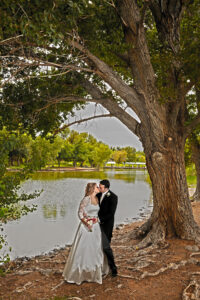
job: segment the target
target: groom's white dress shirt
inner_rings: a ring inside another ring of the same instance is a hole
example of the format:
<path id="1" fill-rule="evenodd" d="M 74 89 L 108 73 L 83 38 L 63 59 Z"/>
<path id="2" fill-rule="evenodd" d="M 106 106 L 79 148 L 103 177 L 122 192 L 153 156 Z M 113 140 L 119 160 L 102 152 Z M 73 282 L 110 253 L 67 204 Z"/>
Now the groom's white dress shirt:
<path id="1" fill-rule="evenodd" d="M 104 197 L 108 192 L 110 190 L 107 191 L 103 193 L 102 194 L 100 200 L 100 205 Z"/>

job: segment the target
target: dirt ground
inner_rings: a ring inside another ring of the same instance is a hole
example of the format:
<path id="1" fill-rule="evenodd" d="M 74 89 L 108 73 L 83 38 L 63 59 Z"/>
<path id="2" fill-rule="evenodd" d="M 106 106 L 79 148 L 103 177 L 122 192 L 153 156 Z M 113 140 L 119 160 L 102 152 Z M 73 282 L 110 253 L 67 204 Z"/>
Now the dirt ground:
<path id="1" fill-rule="evenodd" d="M 79 286 L 72 284 L 65 283 L 62 278 L 62 273 L 69 251 L 69 247 L 59 250 L 54 251 L 46 255 L 36 257 L 29 259 L 27 258 L 15 260 L 7 265 L 7 272 L 5 276 L 0 278 L 0 300 L 30 300 L 51 299 L 58 300 L 71 299 L 78 300 L 82 299 L 113 300 L 148 300 L 179 300 L 200 299 L 200 246 L 191 241 L 174 239 L 168 240 L 157 247 L 151 247 L 141 250 L 136 249 L 138 241 L 130 239 L 130 234 L 135 227 L 141 225 L 142 221 L 123 226 L 119 226 L 115 229 L 112 244 L 113 249 L 118 267 L 119 275 L 113 279 L 109 274 L 104 280 L 102 285 L 94 283 L 84 283 Z M 200 226 L 200 203 L 193 202 L 192 205 L 196 221 Z"/>

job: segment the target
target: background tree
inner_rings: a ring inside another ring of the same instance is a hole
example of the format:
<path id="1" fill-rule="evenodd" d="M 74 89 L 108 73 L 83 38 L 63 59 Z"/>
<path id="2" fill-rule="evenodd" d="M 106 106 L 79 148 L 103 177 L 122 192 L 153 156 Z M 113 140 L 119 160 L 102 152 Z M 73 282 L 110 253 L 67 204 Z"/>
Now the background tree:
<path id="1" fill-rule="evenodd" d="M 51 164 L 53 166 L 58 156 L 59 152 L 62 147 L 63 143 L 63 139 L 59 136 L 58 136 L 54 137 L 54 138 L 52 142 L 50 142 L 49 149 L 48 164 Z"/>
<path id="2" fill-rule="evenodd" d="M 88 153 L 87 160 L 89 164 L 91 167 L 95 167 L 96 165 L 96 157 L 97 159 L 96 151 L 98 147 L 98 142 L 92 135 L 88 135 L 88 140 L 87 138 L 88 146 Z"/>
<path id="3" fill-rule="evenodd" d="M 16 133 L 9 133 L 5 128 L 0 131 L 0 229 L 2 232 L 1 224 L 9 220 L 16 219 L 29 212 L 33 211 L 36 208 L 33 206 L 29 206 L 25 204 L 27 200 L 32 199 L 39 195 L 38 191 L 32 194 L 25 194 L 23 191 L 19 192 L 20 186 L 23 180 L 27 179 L 28 175 L 28 170 L 25 169 L 20 172 L 8 174 L 7 169 L 6 169 L 9 165 L 9 152 L 15 149 L 18 142 L 16 138 Z M 0 255 L 0 264 L 5 262 L 9 260 L 9 254 L 2 255 Z M 0 236 L 0 250 L 5 243 L 6 245 L 6 240 L 2 233 Z"/>
<path id="4" fill-rule="evenodd" d="M 100 141 L 92 152 L 93 160 L 93 166 L 97 166 L 99 168 L 104 165 L 107 160 L 109 160 L 112 152 L 108 145 L 104 144 L 101 142 Z"/>
<path id="5" fill-rule="evenodd" d="M 118 151 L 114 151 L 112 155 L 112 158 L 118 165 L 125 162 L 127 159 L 127 152 L 124 150 L 116 150 Z"/>
<path id="6" fill-rule="evenodd" d="M 87 133 L 83 133 L 79 134 L 79 133 L 75 131 L 71 131 L 71 132 L 67 140 L 72 144 L 72 155 L 71 160 L 73 161 L 73 165 L 75 168 L 78 161 L 81 165 L 82 166 L 84 162 L 85 161 L 87 160 L 88 150 L 88 146 L 86 142 L 87 140 L 88 135 Z"/>
<path id="7" fill-rule="evenodd" d="M 53 102 L 51 94 L 46 93 L 46 100 L 55 110 L 55 105 L 68 102 L 72 103 L 95 102 L 108 110 L 110 115 L 117 118 L 139 137 L 142 143 L 146 157 L 146 163 L 152 184 L 154 204 L 152 215 L 137 233 L 146 236 L 140 246 L 144 246 L 163 239 L 167 236 L 177 236 L 181 238 L 194 239 L 199 236 L 199 229 L 194 220 L 188 193 L 185 170 L 184 153 L 184 147 L 185 141 L 200 121 L 198 113 L 192 120 L 187 115 L 186 95 L 199 80 L 199 54 L 200 48 L 199 29 L 199 1 L 185 2 L 179 1 L 163 1 L 151 0 L 147 1 L 125 0 L 102 1 L 98 0 L 88 1 L 63 1 L 57 0 L 51 1 L 41 6 L 38 1 L 26 2 L 21 1 L 17 2 L 13 1 L 8 5 L 7 1 L 2 1 L 3 14 L 2 37 L 1 58 L 3 66 L 4 89 L 13 82 L 29 81 L 37 77 L 37 89 L 42 91 L 44 87 L 40 87 L 40 81 L 56 75 L 63 76 L 63 86 L 59 85 L 59 92 Z M 138 120 L 126 110 L 127 106 L 136 113 Z M 10 105 L 10 96 L 5 97 L 1 107 L 5 106 L 5 100 Z M 14 107 L 19 106 L 19 99 L 14 103 Z M 25 107 L 25 101 L 20 105 Z"/>
<path id="8" fill-rule="evenodd" d="M 121 149 L 124 150 L 125 150 L 127 154 L 127 162 L 135 162 L 136 160 L 136 149 L 134 147 L 128 146 Z"/>
<path id="9" fill-rule="evenodd" d="M 9 162 L 12 167 L 16 161 L 18 167 L 20 164 L 27 163 L 30 158 L 31 148 L 32 140 L 31 136 L 25 133 L 23 134 L 18 133 L 20 132 L 16 132 L 13 134 L 13 138 L 17 139 L 13 145 L 13 150 L 12 148 L 9 152 Z"/>
<path id="10" fill-rule="evenodd" d="M 146 161 L 144 152 L 140 151 L 137 151 L 136 154 L 136 161 L 139 162 L 145 162 Z"/>
<path id="11" fill-rule="evenodd" d="M 35 170 L 41 170 L 42 167 L 45 167 L 50 159 L 51 153 L 50 149 L 51 147 L 50 141 L 46 139 L 39 136 L 34 141 L 31 147 L 31 160 L 30 164 L 34 171 Z"/>
<path id="12" fill-rule="evenodd" d="M 74 149 L 72 144 L 67 140 L 65 141 L 64 141 L 63 145 L 60 151 L 59 152 L 57 157 L 58 163 L 60 166 L 60 162 L 63 161 L 69 162 L 72 161 L 73 155 L 73 149 Z"/>

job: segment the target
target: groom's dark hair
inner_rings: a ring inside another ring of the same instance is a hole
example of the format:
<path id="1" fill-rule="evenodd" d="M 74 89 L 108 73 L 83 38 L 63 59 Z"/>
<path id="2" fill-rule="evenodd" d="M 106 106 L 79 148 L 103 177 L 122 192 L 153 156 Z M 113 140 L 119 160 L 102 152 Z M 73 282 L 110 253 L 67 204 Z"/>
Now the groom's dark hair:
<path id="1" fill-rule="evenodd" d="M 103 180 L 102 181 L 101 179 L 100 184 L 106 186 L 104 187 L 109 189 L 110 185 L 110 184 L 109 180 L 105 179 Z"/>

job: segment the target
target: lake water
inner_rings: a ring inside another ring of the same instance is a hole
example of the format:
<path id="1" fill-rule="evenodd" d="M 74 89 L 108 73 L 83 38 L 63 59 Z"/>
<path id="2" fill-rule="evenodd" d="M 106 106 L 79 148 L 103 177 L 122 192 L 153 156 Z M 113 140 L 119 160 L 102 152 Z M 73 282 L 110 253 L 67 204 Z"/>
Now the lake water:
<path id="1" fill-rule="evenodd" d="M 29 193 L 39 190 L 43 190 L 42 194 L 36 199 L 26 202 L 32 204 L 37 204 L 37 210 L 15 221 L 11 221 L 4 225 L 4 229 L 3 233 L 7 235 L 7 240 L 12 249 L 10 256 L 12 260 L 17 257 L 38 255 L 49 251 L 72 243 L 79 221 L 77 214 L 79 204 L 84 195 L 84 191 L 85 187 L 88 182 L 98 182 L 104 178 L 109 178 L 111 185 L 111 190 L 118 195 L 118 205 L 115 220 L 115 225 L 123 223 L 127 223 L 139 218 L 143 215 L 149 214 L 152 208 L 151 195 L 151 188 L 148 182 L 148 173 L 144 170 L 107 170 L 100 172 L 91 171 L 77 172 L 39 172 L 34 175 L 31 180 L 26 181 L 22 186 L 23 190 Z"/>

